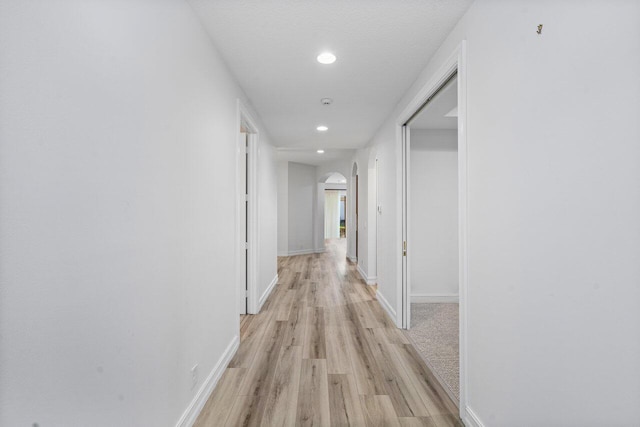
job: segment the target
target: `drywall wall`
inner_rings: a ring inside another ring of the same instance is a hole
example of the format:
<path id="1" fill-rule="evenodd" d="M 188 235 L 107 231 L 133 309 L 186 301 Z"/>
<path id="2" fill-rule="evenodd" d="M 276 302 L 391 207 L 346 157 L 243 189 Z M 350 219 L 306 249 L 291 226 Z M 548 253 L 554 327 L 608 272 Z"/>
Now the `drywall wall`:
<path id="1" fill-rule="evenodd" d="M 0 426 L 131 425 L 175 426 L 239 331 L 235 302 L 235 214 L 230 201 L 235 200 L 235 141 L 238 130 L 237 98 L 244 98 L 189 6 L 182 1 L 86 2 L 60 0 L 55 2 L 0 2 L 0 288 Z M 260 275 L 273 276 L 275 269 L 274 211 L 268 199 L 276 194 L 260 195 L 262 251 Z M 268 136 L 261 131 L 262 155 L 268 150 Z M 268 165 L 261 163 L 261 177 L 271 176 Z M 192 385 L 191 368 L 197 364 L 197 383 Z M 274 192 L 270 182 L 259 188 Z"/>
<path id="2" fill-rule="evenodd" d="M 278 256 L 288 256 L 288 231 L 289 227 L 288 216 L 289 209 L 288 204 L 288 190 L 289 186 L 288 182 L 288 172 L 289 168 L 288 161 L 278 161 L 277 164 L 277 246 Z"/>
<path id="3" fill-rule="evenodd" d="M 351 259 L 357 259 L 358 269 L 364 280 L 369 284 L 375 284 L 377 280 L 377 257 L 376 230 L 377 224 L 376 201 L 376 154 L 374 148 L 366 148 L 357 151 L 352 160 L 350 173 L 347 178 L 349 185 L 348 197 L 352 202 L 348 204 L 348 223 L 355 224 L 355 204 L 356 198 L 355 185 L 356 181 L 354 173 L 357 169 L 358 177 L 358 237 L 357 241 L 358 249 L 356 258 L 356 239 L 354 227 L 347 227 L 347 256 Z"/>
<path id="4" fill-rule="evenodd" d="M 366 251 L 367 261 L 365 273 L 369 284 L 377 283 L 377 220 L 378 216 L 377 211 L 377 187 L 376 154 L 375 149 L 370 148 L 366 151 L 367 157 L 367 183 L 364 189 L 367 193 L 366 208 L 364 212 L 366 216 L 366 231 L 367 235 L 366 246 Z"/>
<path id="5" fill-rule="evenodd" d="M 278 249 L 278 188 L 279 170 L 277 166 L 276 155 L 274 147 L 267 143 L 263 143 L 259 140 L 257 154 L 257 190 L 258 204 L 257 219 L 258 249 L 257 254 L 258 260 L 257 293 L 256 297 L 261 298 L 275 279 L 277 275 L 277 264 L 276 260 Z M 260 134 L 259 139 L 263 138 Z"/>
<path id="6" fill-rule="evenodd" d="M 317 194 L 316 167 L 298 163 L 288 162 L 288 220 L 289 224 L 288 237 L 288 251 L 290 255 L 302 253 L 309 253 L 315 251 L 314 240 L 314 220 L 316 216 Z"/>
<path id="7" fill-rule="evenodd" d="M 412 302 L 424 301 L 433 302 L 455 300 L 458 294 L 458 182 L 457 130 L 420 130 L 410 129 L 410 210 L 411 224 L 409 236 L 411 255 L 410 277 Z"/>
<path id="8" fill-rule="evenodd" d="M 319 253 L 325 250 L 324 239 L 325 227 L 324 196 L 325 187 L 333 189 L 347 189 L 346 184 L 325 184 L 325 180 L 335 173 L 346 174 L 347 162 L 327 162 L 318 166 L 286 161 L 280 161 L 277 168 L 278 219 L 278 255 L 285 256 L 306 253 Z"/>
<path id="9" fill-rule="evenodd" d="M 462 41 L 467 39 L 468 237 L 468 352 L 467 407 L 463 409 L 468 424 L 472 413 L 486 426 L 534 425 L 634 425 L 640 416 L 640 310 L 640 260 L 640 167 L 640 129 L 636 123 L 640 113 L 640 57 L 629 53 L 640 51 L 640 3 L 634 1 L 550 2 L 480 0 L 476 1 L 372 140 L 380 160 L 380 195 L 383 211 L 380 220 L 379 291 L 394 308 L 399 306 L 398 256 L 394 253 L 401 243 L 396 211 L 401 187 L 396 175 L 400 159 L 395 119 Z M 602 22 L 614 23 L 601 32 Z M 543 24 L 542 34 L 535 32 Z"/>

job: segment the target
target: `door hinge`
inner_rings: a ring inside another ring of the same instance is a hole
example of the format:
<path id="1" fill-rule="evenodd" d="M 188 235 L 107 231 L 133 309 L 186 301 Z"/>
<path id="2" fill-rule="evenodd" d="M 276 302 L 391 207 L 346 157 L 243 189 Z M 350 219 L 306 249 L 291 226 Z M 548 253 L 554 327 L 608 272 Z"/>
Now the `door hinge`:
<path id="1" fill-rule="evenodd" d="M 405 240 L 403 243 L 403 256 L 407 257 L 407 243 Z"/>
<path id="2" fill-rule="evenodd" d="M 248 250 L 249 249 L 249 245 L 248 242 L 245 242 L 245 250 Z"/>
<path id="3" fill-rule="evenodd" d="M 248 298 L 248 294 L 249 294 L 248 290 L 245 290 L 245 297 Z"/>
<path id="4" fill-rule="evenodd" d="M 247 194 L 245 194 L 245 201 L 247 201 L 248 203 L 249 199 L 249 195 Z"/>

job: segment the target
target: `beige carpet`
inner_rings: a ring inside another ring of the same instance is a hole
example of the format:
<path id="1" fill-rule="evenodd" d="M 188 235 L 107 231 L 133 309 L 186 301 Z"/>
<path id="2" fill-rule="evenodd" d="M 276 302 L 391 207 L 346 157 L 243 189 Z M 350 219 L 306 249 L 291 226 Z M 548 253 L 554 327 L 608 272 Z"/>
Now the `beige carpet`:
<path id="1" fill-rule="evenodd" d="M 439 377 L 444 386 L 449 390 L 452 397 L 459 402 L 459 309 L 457 303 L 422 303 L 418 304 L 411 304 L 411 329 L 407 332 L 422 356 L 430 366 L 435 375 Z"/>

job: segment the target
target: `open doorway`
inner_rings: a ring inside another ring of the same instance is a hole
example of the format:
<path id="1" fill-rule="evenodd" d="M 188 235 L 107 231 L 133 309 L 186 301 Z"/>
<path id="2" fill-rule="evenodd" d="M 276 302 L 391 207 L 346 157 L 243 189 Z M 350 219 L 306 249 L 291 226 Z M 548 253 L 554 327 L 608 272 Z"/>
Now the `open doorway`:
<path id="1" fill-rule="evenodd" d="M 458 145 L 457 78 L 454 74 L 406 125 L 408 176 L 407 192 L 409 225 L 407 232 L 407 241 L 411 241 L 410 261 L 408 265 L 408 278 L 410 319 L 407 325 L 409 334 L 422 356 L 455 402 L 459 402 L 459 303 L 458 196 Z"/>
<path id="2" fill-rule="evenodd" d="M 346 201 L 346 190 L 326 189 L 325 192 L 325 221 L 324 228 L 325 232 L 324 236 L 325 240 L 330 239 L 346 239 L 346 233 L 345 209 Z"/>
<path id="3" fill-rule="evenodd" d="M 341 244 L 334 241 L 346 239 L 346 231 L 347 223 L 346 219 L 347 205 L 346 178 L 341 173 L 332 173 L 326 180 L 324 186 L 324 234 L 325 244 L 332 240 L 336 243 Z"/>
<path id="4" fill-rule="evenodd" d="M 398 307 L 401 313 L 400 319 L 420 354 L 459 409 L 461 417 L 466 419 L 466 377 L 467 297 L 467 179 L 465 43 L 463 42 L 436 73 L 422 88 L 398 118 L 398 138 L 400 151 L 401 213 L 398 225 L 402 231 L 401 254 L 398 258 L 400 269 L 398 278 L 402 284 L 402 298 Z"/>
<path id="5" fill-rule="evenodd" d="M 325 240 L 332 239 L 346 239 L 346 179 L 341 173 L 333 173 L 325 182 L 324 227 L 324 236 Z"/>

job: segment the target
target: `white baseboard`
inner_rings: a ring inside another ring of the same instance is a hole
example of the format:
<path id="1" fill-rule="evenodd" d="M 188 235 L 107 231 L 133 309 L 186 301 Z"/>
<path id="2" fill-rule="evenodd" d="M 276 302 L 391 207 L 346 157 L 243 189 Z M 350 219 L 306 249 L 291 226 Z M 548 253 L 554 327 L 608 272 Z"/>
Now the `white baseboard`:
<path id="1" fill-rule="evenodd" d="M 267 288 L 261 296 L 259 300 L 258 309 L 257 308 L 257 313 L 259 313 L 264 303 L 267 299 L 277 284 L 278 280 L 278 275 L 276 274 Z"/>
<path id="2" fill-rule="evenodd" d="M 463 421 L 466 427 L 484 427 L 484 425 L 480 420 L 476 414 L 474 412 L 469 406 L 466 406 L 465 409 L 463 416 Z"/>
<path id="3" fill-rule="evenodd" d="M 412 293 L 410 297 L 410 302 L 413 303 L 459 303 L 459 298 L 458 294 L 439 294 L 417 293 Z"/>
<path id="4" fill-rule="evenodd" d="M 366 272 L 362 269 L 360 265 L 358 263 L 357 268 L 357 270 L 367 285 L 375 285 L 377 282 L 377 277 L 375 276 L 367 276 Z"/>
<path id="5" fill-rule="evenodd" d="M 376 296 L 379 303 L 391 318 L 395 325 L 399 327 L 397 324 L 397 318 L 396 311 L 389 303 L 386 299 L 380 292 L 379 290 L 376 292 Z"/>
<path id="6" fill-rule="evenodd" d="M 312 254 L 316 253 L 316 250 L 314 249 L 301 249 L 299 250 L 293 250 L 288 252 L 288 256 L 303 255 Z"/>
<path id="7" fill-rule="evenodd" d="M 324 248 L 320 248 L 316 249 L 308 249 L 294 250 L 287 252 L 278 252 L 277 255 L 279 257 L 284 257 L 300 255 L 304 255 L 320 253 L 323 253 L 327 250 Z"/>
<path id="8" fill-rule="evenodd" d="M 177 427 L 191 427 L 195 422 L 197 418 L 231 360 L 238 348 L 240 343 L 238 334 L 233 338 L 212 370 L 198 391 L 189 405 L 176 424 Z"/>

